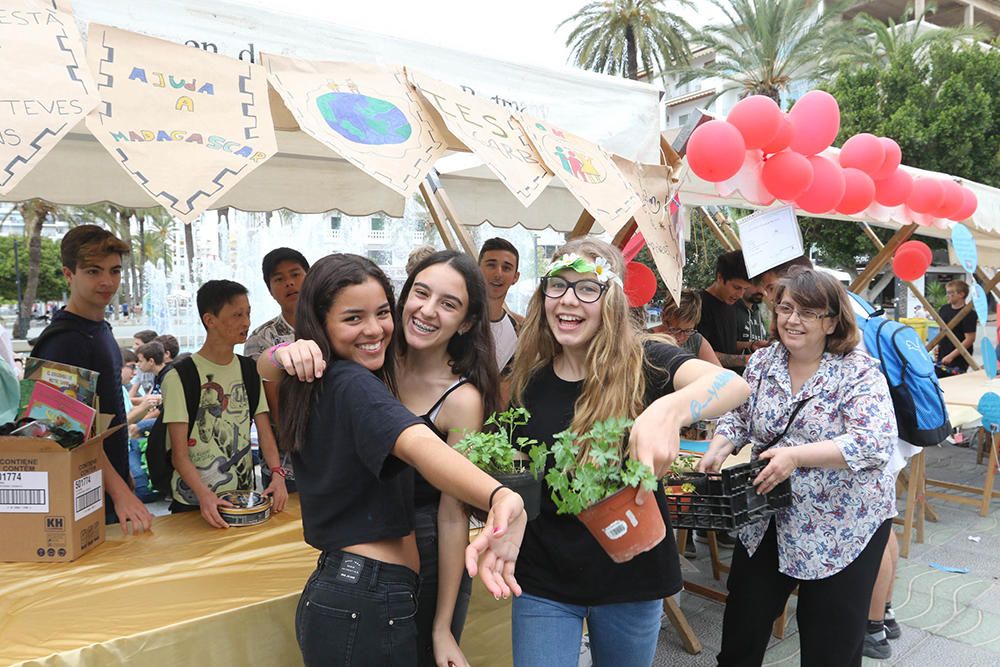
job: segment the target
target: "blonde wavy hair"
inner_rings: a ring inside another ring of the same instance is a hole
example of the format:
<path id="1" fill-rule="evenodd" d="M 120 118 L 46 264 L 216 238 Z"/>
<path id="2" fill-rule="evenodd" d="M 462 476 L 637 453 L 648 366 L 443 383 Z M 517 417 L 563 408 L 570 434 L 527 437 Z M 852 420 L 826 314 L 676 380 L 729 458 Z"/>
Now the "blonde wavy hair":
<path id="1" fill-rule="evenodd" d="M 575 403 L 570 430 L 578 434 L 586 433 L 595 422 L 614 417 L 635 418 L 643 411 L 646 386 L 644 370 L 643 335 L 630 314 L 627 298 L 620 283 L 611 281 L 601 300 L 602 322 L 587 351 L 586 370 L 582 391 Z M 512 394 L 516 403 L 523 405 L 524 392 L 532 377 L 540 370 L 553 362 L 562 351 L 548 325 L 544 309 L 545 298 L 539 285 L 531 299 L 519 333 L 518 346 L 512 371 Z M 591 238 L 570 240 L 555 252 L 555 259 L 567 253 L 575 253 L 592 261 L 602 256 L 618 276 L 625 276 L 625 261 L 620 251 L 610 244 Z M 587 456 L 587 451 L 582 451 L 581 459 Z"/>

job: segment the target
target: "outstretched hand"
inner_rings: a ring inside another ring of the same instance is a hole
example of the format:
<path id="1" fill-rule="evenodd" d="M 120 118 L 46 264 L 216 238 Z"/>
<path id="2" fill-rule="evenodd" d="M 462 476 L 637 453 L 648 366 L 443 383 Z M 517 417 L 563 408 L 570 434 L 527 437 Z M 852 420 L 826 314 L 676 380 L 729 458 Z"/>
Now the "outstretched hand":
<path id="1" fill-rule="evenodd" d="M 679 424 L 674 424 L 664 415 L 659 415 L 652 411 L 648 410 L 638 416 L 629 434 L 629 446 L 633 457 L 652 469 L 658 479 L 663 477 L 669 470 L 671 465 L 678 455 L 680 447 Z M 642 505 L 651 492 L 640 486 L 636 498 L 636 503 Z"/>
<path id="2" fill-rule="evenodd" d="M 466 549 L 466 566 L 470 576 L 475 577 L 478 573 L 485 586 L 496 599 L 507 598 L 512 594 L 519 596 L 522 591 L 514 576 L 515 564 L 523 538 L 527 521 L 522 499 L 518 493 L 504 488 L 498 495 L 480 535 L 475 538 Z"/>

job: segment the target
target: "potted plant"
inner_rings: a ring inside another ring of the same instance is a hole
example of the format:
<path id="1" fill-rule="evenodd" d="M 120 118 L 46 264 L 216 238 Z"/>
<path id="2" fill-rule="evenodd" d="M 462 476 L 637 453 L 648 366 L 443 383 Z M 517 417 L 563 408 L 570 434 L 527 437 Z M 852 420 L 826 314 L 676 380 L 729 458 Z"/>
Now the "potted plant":
<path id="1" fill-rule="evenodd" d="M 534 519 L 540 511 L 541 483 L 541 472 L 544 468 L 546 453 L 545 449 L 539 446 L 536 440 L 523 437 L 513 438 L 515 428 L 526 425 L 531 415 L 523 408 L 513 407 L 501 413 L 493 413 L 484 424 L 494 428 L 487 431 L 469 433 L 454 445 L 455 449 L 467 457 L 472 463 L 492 476 L 499 482 L 518 492 L 522 497 L 528 520 Z M 527 455 L 523 452 L 528 446 L 532 448 Z"/>
<path id="2" fill-rule="evenodd" d="M 677 457 L 671 465 L 669 472 L 664 479 L 665 492 L 669 495 L 686 495 L 698 492 L 704 492 L 707 488 L 708 479 L 706 474 L 697 472 L 697 467 L 700 457 L 692 455 L 682 455 Z"/>
<path id="3" fill-rule="evenodd" d="M 576 515 L 615 562 L 622 563 L 652 548 L 665 537 L 665 526 L 658 503 L 652 501 L 637 506 L 635 498 L 640 485 L 648 491 L 654 491 L 658 483 L 653 470 L 636 460 L 622 460 L 621 445 L 633 420 L 622 418 L 612 418 L 595 424 L 583 437 L 569 431 L 558 433 L 551 451 L 556 463 L 545 476 L 558 513 Z M 587 454 L 580 456 L 585 446 Z"/>

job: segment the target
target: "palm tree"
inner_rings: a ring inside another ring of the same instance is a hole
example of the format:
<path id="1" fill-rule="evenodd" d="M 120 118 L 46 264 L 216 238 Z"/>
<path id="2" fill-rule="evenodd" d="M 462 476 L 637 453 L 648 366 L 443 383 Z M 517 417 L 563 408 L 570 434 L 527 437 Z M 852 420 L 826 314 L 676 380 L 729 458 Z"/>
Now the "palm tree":
<path id="1" fill-rule="evenodd" d="M 690 52 L 687 39 L 692 30 L 687 21 L 677 14 L 664 8 L 664 0 L 603 0 L 589 3 L 574 15 L 560 23 L 558 27 L 571 23 L 575 24 L 565 44 L 573 50 L 571 56 L 576 65 L 585 69 L 638 80 L 640 71 L 648 72 L 656 68 L 661 72 L 672 66 L 689 62 Z M 675 0 L 674 5 L 691 7 L 690 0 Z"/>
<path id="2" fill-rule="evenodd" d="M 29 259 L 28 274 L 24 293 L 20 308 L 13 332 L 13 337 L 20 339 L 26 338 L 30 324 L 32 309 L 37 295 L 41 265 L 41 241 L 43 224 L 50 215 L 54 216 L 57 210 L 56 206 L 39 199 L 33 199 L 16 205 L 22 218 L 28 238 Z"/>
<path id="3" fill-rule="evenodd" d="M 718 95 L 736 89 L 742 91 L 742 96 L 765 95 L 780 103 L 781 94 L 796 80 L 823 78 L 832 73 L 844 58 L 845 46 L 855 39 L 849 23 L 842 20 L 843 2 L 818 3 L 814 0 L 710 0 L 726 18 L 723 22 L 706 27 L 695 36 L 696 45 L 714 50 L 715 58 L 703 67 L 684 67 L 679 74 L 682 83 L 704 78 L 718 78 L 726 81 Z"/>
<path id="4" fill-rule="evenodd" d="M 922 16 L 912 20 L 912 6 L 898 23 L 890 19 L 885 23 L 867 14 L 861 13 L 854 18 L 855 27 L 861 35 L 868 35 L 867 39 L 853 41 L 845 53 L 855 67 L 868 65 L 879 67 L 887 65 L 893 58 L 901 56 L 910 58 L 918 65 L 926 64 L 932 46 L 939 45 L 953 46 L 966 41 L 987 41 L 990 37 L 990 31 L 982 25 L 955 27 L 941 27 L 925 24 Z"/>

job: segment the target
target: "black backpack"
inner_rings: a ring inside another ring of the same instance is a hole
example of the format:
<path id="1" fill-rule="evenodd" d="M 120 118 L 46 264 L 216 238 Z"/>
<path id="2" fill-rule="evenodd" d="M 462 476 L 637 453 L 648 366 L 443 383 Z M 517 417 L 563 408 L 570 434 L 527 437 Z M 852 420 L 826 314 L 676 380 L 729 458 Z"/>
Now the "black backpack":
<path id="1" fill-rule="evenodd" d="M 168 435 L 166 426 L 163 422 L 163 409 L 148 433 L 146 452 L 150 483 L 159 493 L 168 498 L 172 497 L 171 483 L 174 470 L 168 445 Z M 188 422 L 187 435 L 190 436 L 197 418 L 200 401 L 201 387 L 200 376 L 193 358 L 189 357 L 176 363 L 171 367 L 177 371 L 182 387 L 187 408 Z M 246 390 L 252 420 L 260 399 L 260 379 L 254 359 L 237 354 L 240 363 L 242 379 Z"/>

